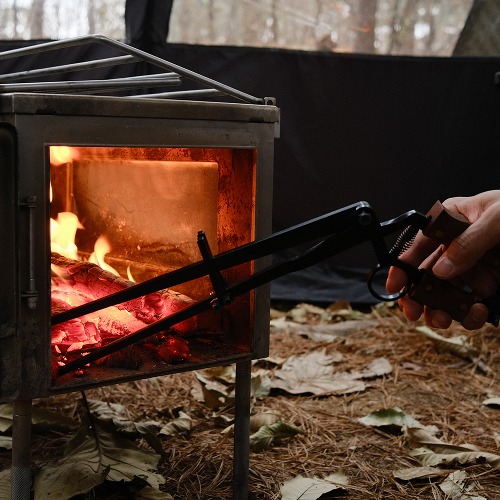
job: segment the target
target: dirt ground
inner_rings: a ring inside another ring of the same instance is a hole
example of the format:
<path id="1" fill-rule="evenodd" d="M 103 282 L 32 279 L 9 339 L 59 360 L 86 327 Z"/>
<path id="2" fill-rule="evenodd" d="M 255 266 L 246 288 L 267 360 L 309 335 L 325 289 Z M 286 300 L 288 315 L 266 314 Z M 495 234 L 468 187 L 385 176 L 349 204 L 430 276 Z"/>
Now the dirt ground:
<path id="1" fill-rule="evenodd" d="M 298 475 L 322 478 L 336 472 L 344 473 L 349 481 L 341 493 L 343 497 L 357 500 L 475 498 L 500 499 L 500 472 L 490 465 L 478 462 L 446 467 L 438 477 L 408 480 L 396 479 L 394 471 L 421 465 L 409 454 L 410 448 L 404 433 L 361 424 L 358 419 L 380 409 L 397 407 L 424 425 L 437 427 L 436 438 L 453 445 L 472 444 L 484 452 L 500 453 L 500 408 L 483 403 L 488 397 L 500 396 L 500 330 L 490 325 L 469 333 L 456 325 L 441 333 L 445 338 L 465 334 L 477 353 L 463 358 L 424 336 L 416 328 L 417 324 L 407 322 L 396 308 L 377 310 L 349 319 L 350 329 L 327 339 L 307 338 L 307 331 L 316 331 L 347 319 L 332 312 L 325 317 L 326 308 L 306 308 L 298 319 L 282 306 L 272 314 L 285 320 L 272 328 L 270 353 L 273 358 L 285 358 L 318 350 L 341 355 L 335 369 L 347 372 L 362 370 L 375 359 L 383 357 L 390 361 L 391 373 L 366 380 L 367 387 L 360 391 L 316 396 L 309 393 L 294 395 L 274 388 L 268 396 L 254 402 L 252 412 L 257 413 L 269 410 L 279 412 L 283 420 L 302 429 L 304 433 L 276 442 L 268 450 L 250 452 L 250 481 L 251 499 L 281 499 L 280 487 L 287 480 Z M 167 481 L 160 488 L 176 499 L 231 499 L 233 445 L 231 435 L 220 432 L 228 425 L 219 417 L 232 414 L 228 409 L 212 410 L 195 396 L 200 385 L 191 371 L 163 377 L 88 391 L 86 397 L 125 404 L 133 420 L 167 420 L 173 409 L 183 407 L 194 421 L 190 432 L 161 439 L 167 456 L 160 461 L 158 470 Z M 70 433 L 50 432 L 33 436 L 33 463 L 38 464 L 58 458 Z M 469 484 L 474 483 L 473 496 L 453 496 L 443 493 L 438 484 L 453 470 L 466 470 Z M 34 403 L 74 417 L 80 413 L 77 393 L 42 400 Z M 131 498 L 122 493 L 100 490 L 84 498 Z M 0 449 L 0 466 L 9 466 L 9 452 Z M 269 367 L 270 378 L 276 368 Z"/>

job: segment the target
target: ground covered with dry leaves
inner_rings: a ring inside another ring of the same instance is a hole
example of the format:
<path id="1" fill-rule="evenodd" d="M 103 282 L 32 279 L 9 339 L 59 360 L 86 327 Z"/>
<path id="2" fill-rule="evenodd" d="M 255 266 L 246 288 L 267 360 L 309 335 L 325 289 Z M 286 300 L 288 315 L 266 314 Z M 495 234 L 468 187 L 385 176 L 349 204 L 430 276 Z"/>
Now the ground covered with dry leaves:
<path id="1" fill-rule="evenodd" d="M 469 333 L 456 325 L 439 333 L 443 338 L 432 338 L 432 332 L 417 329 L 422 325 L 406 322 L 397 308 L 381 307 L 361 312 L 343 304 L 322 307 L 303 305 L 273 308 L 270 359 L 254 364 L 253 370 L 261 385 L 252 406 L 252 414 L 265 414 L 300 431 L 288 435 L 274 434 L 250 452 L 250 479 L 251 499 L 318 498 L 287 493 L 282 488 L 287 481 L 300 476 L 318 481 L 338 473 L 342 479 L 320 498 L 345 497 L 353 500 L 396 499 L 500 499 L 500 382 L 500 330 L 490 326 Z M 87 391 L 88 400 L 124 404 L 131 421 L 167 424 L 183 417 L 187 427 L 159 434 L 165 455 L 159 460 L 156 471 L 165 479 L 159 489 L 175 499 L 213 499 L 232 498 L 232 444 L 230 429 L 232 411 L 230 403 L 231 375 L 212 371 L 196 375 L 191 372 Z M 46 429 L 33 434 L 33 464 L 40 465 L 59 459 L 73 431 Z M 85 414 L 79 393 L 37 401 L 35 406 L 47 408 L 78 420 Z M 156 496 L 140 496 L 106 483 L 82 498 L 161 498 Z M 10 451 L 0 448 L 0 467 L 9 468 Z M 218 385 L 217 404 L 207 402 L 207 391 Z M 143 439 L 141 446 L 149 448 Z"/>

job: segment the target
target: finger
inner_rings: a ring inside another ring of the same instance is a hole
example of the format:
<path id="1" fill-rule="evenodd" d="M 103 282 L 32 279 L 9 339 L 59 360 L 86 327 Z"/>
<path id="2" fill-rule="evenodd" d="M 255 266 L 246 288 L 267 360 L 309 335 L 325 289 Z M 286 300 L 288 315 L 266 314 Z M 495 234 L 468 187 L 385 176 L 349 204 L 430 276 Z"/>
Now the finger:
<path id="1" fill-rule="evenodd" d="M 418 268 L 422 262 L 438 248 L 440 244 L 433 240 L 425 236 L 420 232 L 419 232 L 413 243 L 400 257 L 400 259 Z"/>
<path id="2" fill-rule="evenodd" d="M 475 330 L 481 328 L 486 322 L 488 318 L 488 309 L 485 305 L 480 303 L 475 303 L 471 308 L 469 312 L 466 317 L 461 323 L 466 330 Z"/>
<path id="3" fill-rule="evenodd" d="M 417 321 L 421 316 L 423 311 L 423 307 L 419 304 L 411 299 L 407 295 L 398 300 L 398 304 L 406 318 L 410 321 Z"/>
<path id="4" fill-rule="evenodd" d="M 441 247 L 437 243 L 419 233 L 412 246 L 401 255 L 399 259 L 418 268 L 423 264 L 431 267 L 437 259 L 439 255 L 435 255 L 436 248 Z M 386 289 L 388 293 L 393 294 L 402 290 L 407 284 L 408 279 L 406 273 L 401 269 L 395 266 L 394 266 L 389 269 L 386 285 Z"/>
<path id="5" fill-rule="evenodd" d="M 461 322 L 463 327 L 468 330 L 475 330 L 481 328 L 486 322 L 488 318 L 488 310 L 485 304 L 477 303 L 472 305 L 471 309 L 467 315 Z M 446 311 L 430 309 L 432 308 L 424 307 L 424 318 L 427 325 L 434 328 L 445 329 L 449 328 L 452 322 L 452 318 Z"/>
<path id="6" fill-rule="evenodd" d="M 427 325 L 431 327 L 442 329 L 448 329 L 452 322 L 452 317 L 446 312 L 442 310 L 438 310 L 432 309 L 426 306 L 424 309 L 424 318 Z"/>
<path id="7" fill-rule="evenodd" d="M 405 272 L 399 268 L 395 267 L 391 267 L 388 272 L 388 276 L 386 282 L 386 289 L 389 294 L 395 294 L 401 291 L 406 285 L 407 281 L 407 277 Z"/>
<path id="8" fill-rule="evenodd" d="M 400 292 L 404 288 L 408 285 L 408 277 L 405 271 L 400 268 L 396 266 L 392 266 L 388 272 L 386 284 L 386 289 L 388 293 L 393 294 Z M 442 250 L 438 248 L 430 255 L 426 257 L 419 267 L 424 268 L 431 268 L 438 258 L 442 253 Z"/>
<path id="9" fill-rule="evenodd" d="M 498 225 L 496 221 L 499 214 L 492 209 L 487 209 L 481 216 L 462 233 L 453 240 L 443 255 L 437 262 L 432 269 L 434 274 L 443 279 L 450 279 L 463 273 L 473 267 L 480 258 L 490 249 L 496 246 L 500 238 Z"/>

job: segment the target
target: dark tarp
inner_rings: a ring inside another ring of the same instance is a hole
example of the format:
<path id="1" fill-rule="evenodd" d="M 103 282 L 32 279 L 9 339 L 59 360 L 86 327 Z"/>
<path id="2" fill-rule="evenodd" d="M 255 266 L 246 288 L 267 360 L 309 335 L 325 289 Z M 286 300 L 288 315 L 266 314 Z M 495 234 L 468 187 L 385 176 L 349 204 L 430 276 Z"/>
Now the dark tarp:
<path id="1" fill-rule="evenodd" d="M 281 110 L 281 136 L 276 142 L 274 183 L 273 226 L 276 231 L 361 200 L 366 200 L 374 207 L 380 219 L 392 218 L 409 209 L 425 211 L 437 200 L 456 195 L 470 195 L 480 191 L 500 187 L 499 149 L 500 135 L 500 89 L 494 86 L 494 74 L 500 70 L 500 59 L 382 57 L 249 48 L 169 45 L 156 48 L 157 53 L 168 60 L 253 95 L 275 97 Z M 342 299 L 358 302 L 372 302 L 365 284 L 366 273 L 375 261 L 369 246 L 361 246 L 309 269 L 274 281 L 272 288 L 273 299 L 327 302 Z M 54 57 L 54 65 L 84 57 L 107 55 L 108 49 L 96 46 L 75 50 L 72 55 Z M 37 55 L 28 61 L 0 61 L 0 72 L 19 70 L 36 63 Z M 99 75 L 123 76 L 136 70 L 132 65 L 118 68 L 99 70 Z M 1 51 L 14 47 L 13 43 L 0 44 Z M 43 55 L 45 64 L 52 56 Z"/>
<path id="2" fill-rule="evenodd" d="M 173 0 L 126 0 L 125 9 L 126 41 L 133 46 L 150 53 L 157 54 L 157 47 L 165 46 L 168 36 L 170 18 L 173 5 Z"/>

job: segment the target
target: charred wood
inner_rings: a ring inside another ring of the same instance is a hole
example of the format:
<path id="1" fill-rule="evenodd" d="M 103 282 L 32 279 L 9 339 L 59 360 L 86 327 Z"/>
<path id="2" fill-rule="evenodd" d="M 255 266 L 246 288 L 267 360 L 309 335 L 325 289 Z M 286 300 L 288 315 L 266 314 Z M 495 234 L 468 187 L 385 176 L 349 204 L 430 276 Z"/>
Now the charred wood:
<path id="1" fill-rule="evenodd" d="M 52 328 L 52 346 L 54 354 L 61 357 L 78 355 L 93 347 L 98 347 L 117 338 L 133 333 L 158 320 L 166 317 L 192 304 L 192 299 L 173 290 L 160 290 L 160 291 L 56 325 Z M 94 264 L 84 261 L 76 261 L 54 253 L 51 259 L 52 269 L 51 306 L 54 314 L 117 292 L 134 285 L 134 283 L 105 270 Z M 170 334 L 165 340 L 164 333 L 157 335 L 159 358 L 168 361 L 180 361 L 188 356 L 187 342 L 172 341 Z M 125 352 L 104 360 L 106 364 L 128 368 L 138 368 L 141 358 L 135 354 L 133 347 Z M 173 326 L 170 333 L 181 335 L 196 328 L 196 319 L 193 318 Z"/>

